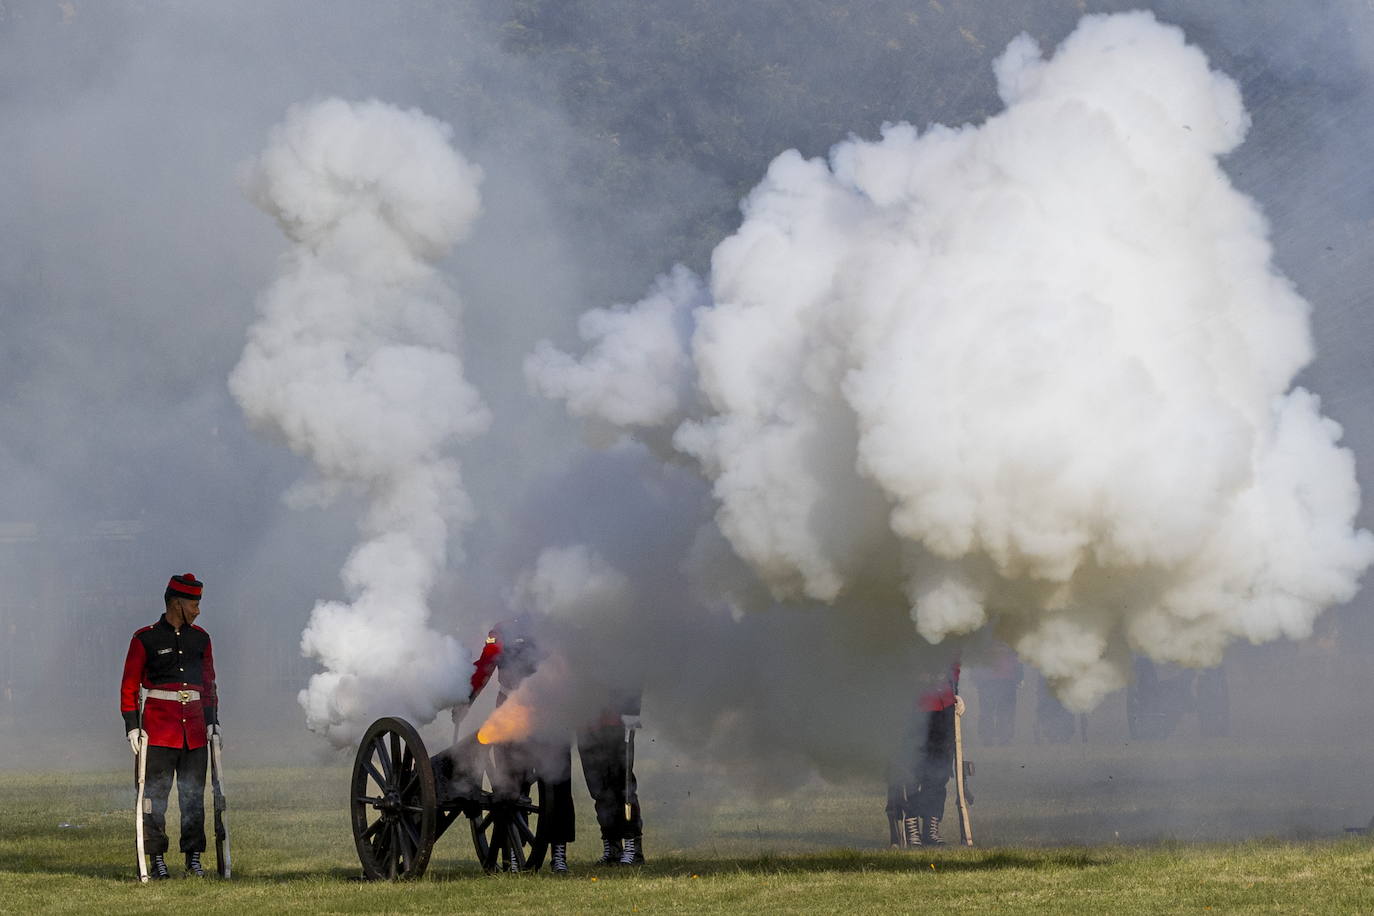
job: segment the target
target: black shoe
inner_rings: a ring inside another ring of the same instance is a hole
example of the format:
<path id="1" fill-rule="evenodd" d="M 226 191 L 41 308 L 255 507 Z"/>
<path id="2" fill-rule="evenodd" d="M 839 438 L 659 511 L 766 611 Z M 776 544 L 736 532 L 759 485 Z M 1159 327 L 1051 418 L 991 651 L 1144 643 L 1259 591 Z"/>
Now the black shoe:
<path id="1" fill-rule="evenodd" d="M 609 866 L 618 865 L 623 851 L 620 841 L 602 837 L 603 851 L 602 856 L 593 863 L 595 866 Z"/>
<path id="2" fill-rule="evenodd" d="M 941 817 L 937 816 L 931 816 L 926 819 L 926 829 L 924 839 L 925 845 L 932 846 L 943 846 L 945 843 L 941 835 L 940 827 Z"/>
<path id="3" fill-rule="evenodd" d="M 904 822 L 906 837 L 906 845 L 910 848 L 918 848 L 922 846 L 922 830 L 921 819 L 917 817 L 906 817 Z"/>
<path id="4" fill-rule="evenodd" d="M 645 860 L 642 850 L 642 839 L 638 837 L 624 839 L 621 855 L 618 864 L 624 866 L 630 865 L 635 866 L 643 865 Z"/>
<path id="5" fill-rule="evenodd" d="M 171 878 L 163 855 L 158 854 L 151 857 L 151 862 L 150 877 L 154 880 L 165 880 Z"/>
<path id="6" fill-rule="evenodd" d="M 206 877 L 200 859 L 200 852 L 190 852 L 185 854 L 185 867 L 187 872 L 193 876 L 199 878 Z"/>
<path id="7" fill-rule="evenodd" d="M 567 862 L 567 846 L 563 843 L 551 844 L 551 870 L 554 875 L 568 875 L 570 872 Z"/>

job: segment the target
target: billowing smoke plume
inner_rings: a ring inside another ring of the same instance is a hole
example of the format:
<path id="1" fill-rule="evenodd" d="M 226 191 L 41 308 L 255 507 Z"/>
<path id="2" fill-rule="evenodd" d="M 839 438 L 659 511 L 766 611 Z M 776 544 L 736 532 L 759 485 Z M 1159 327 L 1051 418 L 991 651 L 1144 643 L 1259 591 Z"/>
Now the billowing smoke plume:
<path id="1" fill-rule="evenodd" d="M 777 599 L 818 601 L 857 613 L 906 612 L 931 643 L 993 625 L 1078 710 L 1127 682 L 1130 651 L 1189 665 L 1215 665 L 1229 641 L 1305 637 L 1322 609 L 1351 598 L 1374 555 L 1374 538 L 1352 524 L 1360 501 L 1351 454 L 1337 445 L 1341 430 L 1292 379 L 1312 358 L 1307 304 L 1273 265 L 1265 218 L 1228 180 L 1219 160 L 1242 142 L 1250 123 L 1237 88 L 1176 30 L 1143 13 L 1086 17 L 1050 59 L 1026 35 L 1014 40 L 994 66 L 1005 110 L 976 127 L 889 125 L 877 141 L 854 139 L 836 146 L 827 162 L 784 152 L 745 203 L 743 224 L 713 252 L 709 306 L 698 305 L 690 278 L 675 277 L 634 308 L 591 312 L 580 328 L 591 352 L 578 363 L 542 347 L 526 365 L 533 384 L 577 413 L 655 437 L 671 432 L 676 451 L 694 458 L 712 485 L 720 530 Z"/>
<path id="2" fill-rule="evenodd" d="M 463 695 L 468 655 L 455 641 L 429 630 L 428 597 L 446 561 L 451 530 L 472 514 L 450 446 L 487 428 L 489 412 L 465 379 L 459 356 L 458 299 L 435 265 L 467 232 L 479 211 L 480 171 L 450 148 L 449 127 L 417 111 L 404 111 L 375 101 L 358 104 L 329 100 L 292 110 L 248 171 L 247 185 L 255 202 L 276 219 L 293 243 L 279 277 L 260 299 L 260 316 L 229 385 L 252 424 L 280 435 L 293 450 L 309 459 L 319 477 L 290 494 L 298 502 L 320 502 L 344 493 L 357 493 L 367 502 L 362 534 L 341 575 L 350 600 L 318 602 L 302 639 L 302 651 L 324 665 L 300 696 L 310 727 L 342 745 L 350 742 L 378 713 L 394 713 L 422 722 Z"/>

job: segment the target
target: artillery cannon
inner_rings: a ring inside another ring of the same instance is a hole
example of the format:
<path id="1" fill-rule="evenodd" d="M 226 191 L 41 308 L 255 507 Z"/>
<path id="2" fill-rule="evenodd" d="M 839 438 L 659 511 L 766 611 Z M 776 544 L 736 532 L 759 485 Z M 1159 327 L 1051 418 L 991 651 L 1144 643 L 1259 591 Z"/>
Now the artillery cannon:
<path id="1" fill-rule="evenodd" d="M 415 728 L 402 718 L 384 717 L 373 723 L 362 737 L 355 759 L 350 786 L 350 810 L 354 840 L 366 879 L 419 878 L 426 871 L 435 842 L 460 818 L 466 818 L 479 864 L 487 872 L 506 870 L 533 871 L 541 867 L 549 845 L 544 814 L 550 797 L 543 779 L 529 777 L 529 770 L 507 749 L 479 744 L 472 735 L 431 757 Z"/>

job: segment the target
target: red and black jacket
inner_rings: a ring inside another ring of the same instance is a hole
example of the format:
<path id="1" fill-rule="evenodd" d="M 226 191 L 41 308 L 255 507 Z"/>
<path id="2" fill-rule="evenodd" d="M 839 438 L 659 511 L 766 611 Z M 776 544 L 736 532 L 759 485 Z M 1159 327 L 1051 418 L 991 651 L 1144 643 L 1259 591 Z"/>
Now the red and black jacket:
<path id="1" fill-rule="evenodd" d="M 960 674 L 960 663 L 956 660 L 946 672 L 930 674 L 919 679 L 923 688 L 918 698 L 918 707 L 925 712 L 938 712 L 955 706 Z"/>
<path id="2" fill-rule="evenodd" d="M 120 693 L 120 707 L 127 732 L 140 726 L 138 706 L 140 688 L 175 691 L 197 690 L 200 699 L 185 701 L 147 697 L 141 723 L 152 746 L 196 749 L 207 744 L 207 725 L 218 724 L 216 683 L 211 643 L 208 633 L 196 625 L 186 625 L 177 631 L 163 615 L 156 624 L 138 630 L 132 637 L 125 662 Z"/>
<path id="3" fill-rule="evenodd" d="M 496 625 L 488 634 L 482 652 L 474 664 L 474 671 L 471 677 L 469 702 L 474 701 L 489 681 L 493 673 L 497 673 L 500 687 L 497 704 L 503 703 L 508 694 L 516 689 L 523 680 L 535 671 L 542 656 L 527 627 L 521 620 Z"/>

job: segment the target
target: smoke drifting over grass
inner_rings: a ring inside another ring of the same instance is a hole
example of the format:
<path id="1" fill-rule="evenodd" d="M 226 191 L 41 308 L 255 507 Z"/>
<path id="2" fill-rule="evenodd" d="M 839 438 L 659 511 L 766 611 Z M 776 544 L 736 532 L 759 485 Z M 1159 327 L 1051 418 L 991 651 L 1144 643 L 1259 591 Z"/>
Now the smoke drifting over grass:
<path id="1" fill-rule="evenodd" d="M 318 602 L 302 638 L 302 651 L 325 666 L 300 696 L 310 728 L 349 744 L 380 713 L 400 711 L 421 722 L 462 696 L 466 653 L 455 640 L 430 630 L 428 598 L 447 559 L 450 534 L 473 514 L 450 446 L 486 430 L 490 414 L 462 372 L 457 296 L 434 264 L 465 236 L 478 213 L 481 172 L 450 148 L 448 127 L 424 115 L 375 102 L 353 104 L 335 99 L 293 109 L 249 171 L 247 183 L 254 202 L 275 217 L 293 244 L 277 281 L 260 299 L 260 314 L 229 387 L 254 426 L 274 433 L 311 462 L 320 477 L 292 491 L 295 502 L 327 502 L 344 490 L 360 491 L 367 503 L 362 542 L 352 551 L 342 574 L 351 602 Z"/>
<path id="2" fill-rule="evenodd" d="M 542 346 L 526 365 L 534 384 L 581 415 L 671 440 L 711 481 L 720 529 L 777 600 L 813 601 L 883 614 L 883 596 L 897 597 L 930 643 L 991 626 L 1046 675 L 1069 706 L 1084 710 L 1128 681 L 1130 652 L 1194 666 L 1217 664 L 1230 641 L 1306 637 L 1321 610 L 1351 598 L 1374 555 L 1374 536 L 1353 526 L 1360 502 L 1352 454 L 1339 446 L 1340 429 L 1293 379 L 1312 358 L 1307 304 L 1274 266 L 1266 221 L 1253 201 L 1233 188 L 1218 161 L 1242 142 L 1250 121 L 1236 86 L 1176 29 L 1144 13 L 1087 17 L 1049 58 L 1025 35 L 1012 42 L 994 66 L 1005 110 L 980 125 L 884 128 L 881 140 L 841 142 L 826 161 L 781 154 L 744 205 L 744 223 L 713 252 L 709 306 L 698 305 L 694 284 L 678 275 L 634 308 L 590 313 L 580 326 L 591 353 L 578 364 Z M 641 362 L 614 354 L 657 353 Z"/>

